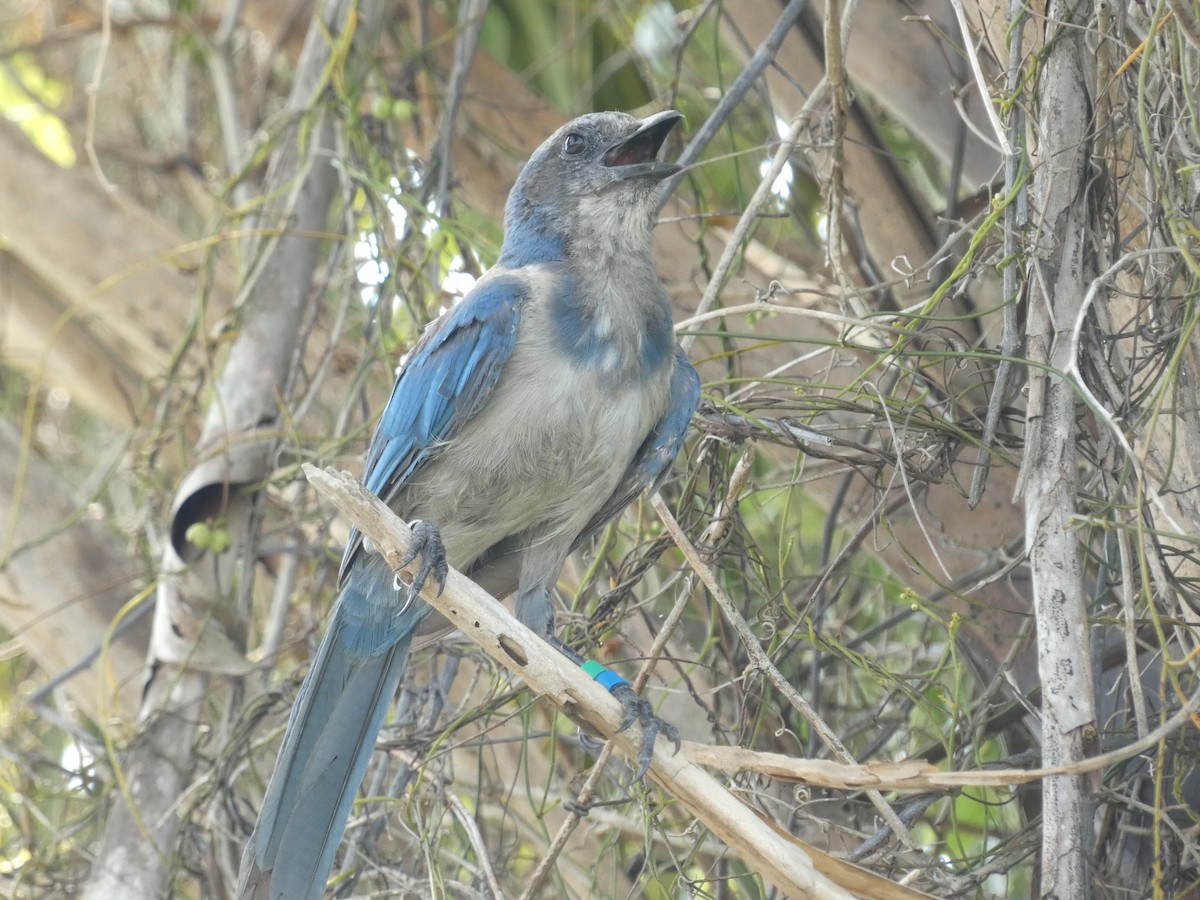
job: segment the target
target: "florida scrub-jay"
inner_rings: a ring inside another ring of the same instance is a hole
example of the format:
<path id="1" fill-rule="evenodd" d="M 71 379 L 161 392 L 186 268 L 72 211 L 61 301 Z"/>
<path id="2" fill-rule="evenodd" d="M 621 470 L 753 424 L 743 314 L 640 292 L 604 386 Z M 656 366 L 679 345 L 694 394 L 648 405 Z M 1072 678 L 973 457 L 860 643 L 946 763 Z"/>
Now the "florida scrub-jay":
<path id="1" fill-rule="evenodd" d="M 536 632 L 552 636 L 554 615 L 551 592 L 568 554 L 664 475 L 676 455 L 699 398 L 699 378 L 673 337 L 670 302 L 652 263 L 650 239 L 664 180 L 679 169 L 656 159 L 667 134 L 682 116 L 667 110 L 642 120 L 615 111 L 586 115 L 563 126 L 532 155 L 507 199 L 503 248 L 496 264 L 462 300 L 428 328 L 404 362 L 369 448 L 363 482 L 400 514 L 415 521 L 413 554 L 421 563 L 414 588 L 401 585 L 386 563 L 353 533 L 342 562 L 341 589 L 328 628 L 297 699 L 241 868 L 239 897 L 290 900 L 320 896 L 381 724 L 405 667 L 412 636 L 432 609 L 414 595 L 429 575 L 443 580 L 447 562 L 499 597 L 515 596 L 516 615 Z M 661 724 L 619 677 L 605 682 L 625 706 L 627 722 L 640 718 L 649 738 L 640 758 L 644 767 Z"/>

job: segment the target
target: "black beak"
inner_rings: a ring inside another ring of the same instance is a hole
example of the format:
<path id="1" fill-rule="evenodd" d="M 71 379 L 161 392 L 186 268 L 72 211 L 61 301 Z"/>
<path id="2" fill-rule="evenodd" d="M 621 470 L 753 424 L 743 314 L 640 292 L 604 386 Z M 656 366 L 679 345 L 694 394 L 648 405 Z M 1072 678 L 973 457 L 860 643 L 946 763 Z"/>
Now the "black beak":
<path id="1" fill-rule="evenodd" d="M 603 166 L 620 170 L 619 175 L 623 178 L 642 178 L 658 181 L 669 177 L 681 170 L 680 166 L 659 161 L 657 155 L 670 131 L 683 117 L 679 111 L 667 110 L 643 119 L 634 133 L 605 152 L 602 161 Z"/>

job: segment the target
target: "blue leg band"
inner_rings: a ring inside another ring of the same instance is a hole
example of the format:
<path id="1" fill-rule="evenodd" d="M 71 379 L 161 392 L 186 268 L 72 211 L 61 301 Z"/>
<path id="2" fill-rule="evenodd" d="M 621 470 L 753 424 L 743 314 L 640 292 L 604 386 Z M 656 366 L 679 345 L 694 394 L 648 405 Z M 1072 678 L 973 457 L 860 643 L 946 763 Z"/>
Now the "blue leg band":
<path id="1" fill-rule="evenodd" d="M 581 669 L 595 681 L 611 693 L 615 687 L 629 684 L 626 680 L 597 662 L 590 660 L 586 660 L 581 665 Z"/>

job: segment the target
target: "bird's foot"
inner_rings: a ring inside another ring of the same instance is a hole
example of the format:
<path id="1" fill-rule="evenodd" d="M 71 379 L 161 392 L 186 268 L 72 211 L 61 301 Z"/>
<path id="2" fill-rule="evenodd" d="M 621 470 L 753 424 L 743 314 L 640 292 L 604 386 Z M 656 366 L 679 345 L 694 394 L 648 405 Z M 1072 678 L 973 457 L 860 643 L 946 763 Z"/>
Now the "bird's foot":
<path id="1" fill-rule="evenodd" d="M 410 525 L 413 535 L 413 540 L 400 565 L 401 570 L 419 557 L 421 561 L 410 585 L 404 582 L 400 572 L 396 572 L 395 587 L 397 591 L 407 590 L 411 596 L 418 596 L 430 574 L 436 578 L 439 597 L 444 588 L 449 569 L 444 545 L 437 527 L 431 523 L 415 519 Z"/>
<path id="2" fill-rule="evenodd" d="M 617 732 L 627 730 L 635 721 L 641 726 L 643 733 L 641 745 L 636 758 L 638 765 L 637 779 L 642 779 L 647 771 L 653 752 L 656 739 L 660 734 L 673 742 L 675 754 L 679 752 L 681 745 L 680 736 L 676 727 L 657 716 L 649 702 L 637 695 L 628 683 L 623 682 L 610 687 L 610 693 L 622 704 L 623 716 Z"/>

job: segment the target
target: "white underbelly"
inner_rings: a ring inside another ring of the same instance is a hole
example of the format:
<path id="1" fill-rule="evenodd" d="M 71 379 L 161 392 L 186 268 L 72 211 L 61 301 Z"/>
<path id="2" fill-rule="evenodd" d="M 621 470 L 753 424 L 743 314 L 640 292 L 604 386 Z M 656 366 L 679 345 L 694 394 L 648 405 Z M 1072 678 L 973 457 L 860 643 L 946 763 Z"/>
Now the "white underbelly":
<path id="1" fill-rule="evenodd" d="M 401 508 L 406 517 L 427 519 L 438 526 L 452 566 L 466 568 L 485 551 L 506 538 L 526 532 L 576 536 L 611 495 L 639 447 L 664 412 L 669 390 L 669 370 L 637 383 L 619 384 L 552 354 L 534 352 L 514 355 L 482 412 L 466 425 L 405 489 Z"/>

